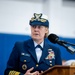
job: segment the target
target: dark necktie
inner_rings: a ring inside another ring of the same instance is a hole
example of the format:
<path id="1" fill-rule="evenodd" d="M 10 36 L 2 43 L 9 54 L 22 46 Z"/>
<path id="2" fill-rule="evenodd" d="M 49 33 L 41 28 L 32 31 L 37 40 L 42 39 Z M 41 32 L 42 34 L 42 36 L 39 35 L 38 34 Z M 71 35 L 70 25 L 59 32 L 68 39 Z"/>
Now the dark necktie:
<path id="1" fill-rule="evenodd" d="M 38 45 L 34 48 L 40 48 L 42 50 L 44 49 L 39 45 Z"/>

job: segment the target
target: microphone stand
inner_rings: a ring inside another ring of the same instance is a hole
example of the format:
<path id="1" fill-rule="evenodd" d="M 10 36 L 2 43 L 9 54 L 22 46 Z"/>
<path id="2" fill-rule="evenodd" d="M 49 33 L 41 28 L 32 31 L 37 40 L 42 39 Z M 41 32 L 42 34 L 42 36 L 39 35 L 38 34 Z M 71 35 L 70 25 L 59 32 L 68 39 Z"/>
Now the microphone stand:
<path id="1" fill-rule="evenodd" d="M 75 53 L 75 49 L 73 47 L 65 45 L 67 44 L 71 44 L 69 45 L 75 46 L 75 44 L 69 43 L 64 41 L 60 41 L 59 43 L 58 41 L 58 44 L 64 46 L 67 50 L 68 51 L 72 54 Z"/>
<path id="2" fill-rule="evenodd" d="M 68 44 L 74 46 L 75 46 L 75 44 L 69 42 L 61 41 L 60 40 L 61 43 Z"/>

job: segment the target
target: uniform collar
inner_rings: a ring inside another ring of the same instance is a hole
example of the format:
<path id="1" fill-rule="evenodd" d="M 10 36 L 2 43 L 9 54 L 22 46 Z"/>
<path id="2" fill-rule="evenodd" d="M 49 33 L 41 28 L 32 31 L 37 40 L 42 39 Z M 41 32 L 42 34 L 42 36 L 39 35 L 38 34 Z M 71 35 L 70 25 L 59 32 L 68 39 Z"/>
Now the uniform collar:
<path id="1" fill-rule="evenodd" d="M 40 44 L 39 44 L 43 49 L 44 41 Z M 34 40 L 34 47 L 36 47 L 38 45 Z"/>

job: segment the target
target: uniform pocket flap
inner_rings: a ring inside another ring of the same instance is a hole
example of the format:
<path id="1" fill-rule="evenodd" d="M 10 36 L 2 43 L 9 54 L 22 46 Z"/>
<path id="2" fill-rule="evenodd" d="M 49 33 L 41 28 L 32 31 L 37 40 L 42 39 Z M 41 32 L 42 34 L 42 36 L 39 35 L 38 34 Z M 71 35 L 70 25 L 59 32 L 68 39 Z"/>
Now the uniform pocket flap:
<path id="1" fill-rule="evenodd" d="M 21 56 L 20 59 L 21 62 L 30 62 L 31 58 L 27 56 Z"/>

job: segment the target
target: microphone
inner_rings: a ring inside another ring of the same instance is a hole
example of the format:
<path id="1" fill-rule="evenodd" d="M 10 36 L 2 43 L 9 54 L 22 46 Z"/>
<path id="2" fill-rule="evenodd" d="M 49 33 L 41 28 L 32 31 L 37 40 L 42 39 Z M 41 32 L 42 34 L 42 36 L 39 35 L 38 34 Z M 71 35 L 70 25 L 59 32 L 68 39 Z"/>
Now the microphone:
<path id="1" fill-rule="evenodd" d="M 67 44 L 67 42 L 59 40 L 59 37 L 55 34 L 51 34 L 48 36 L 48 40 L 53 43 L 56 44 L 56 43 L 60 45 L 65 47 L 70 53 L 75 53 L 75 49 L 73 47 L 65 45 Z"/>

